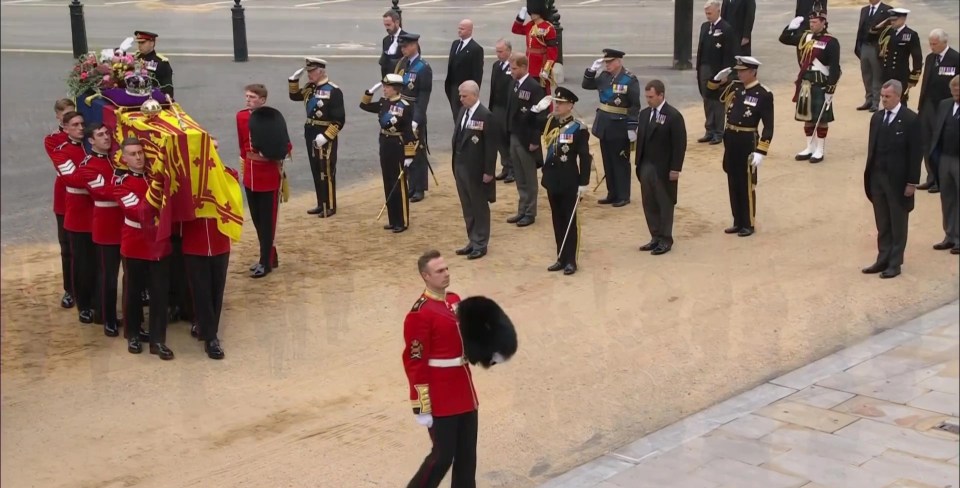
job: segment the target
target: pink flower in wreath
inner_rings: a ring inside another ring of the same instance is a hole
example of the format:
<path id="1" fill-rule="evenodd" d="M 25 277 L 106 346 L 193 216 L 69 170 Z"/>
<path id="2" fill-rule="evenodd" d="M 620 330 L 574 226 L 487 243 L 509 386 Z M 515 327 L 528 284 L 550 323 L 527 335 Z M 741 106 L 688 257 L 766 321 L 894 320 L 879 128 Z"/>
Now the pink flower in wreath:
<path id="1" fill-rule="evenodd" d="M 88 73 L 84 72 L 83 71 L 80 75 L 80 79 L 82 80 L 86 80 L 88 76 Z"/>
<path id="2" fill-rule="evenodd" d="M 141 75 L 148 75 L 148 70 L 146 69 L 141 69 Z"/>
<path id="3" fill-rule="evenodd" d="M 104 82 L 108 83 L 112 80 L 111 79 L 110 75 L 104 75 L 102 79 L 103 79 Z"/>

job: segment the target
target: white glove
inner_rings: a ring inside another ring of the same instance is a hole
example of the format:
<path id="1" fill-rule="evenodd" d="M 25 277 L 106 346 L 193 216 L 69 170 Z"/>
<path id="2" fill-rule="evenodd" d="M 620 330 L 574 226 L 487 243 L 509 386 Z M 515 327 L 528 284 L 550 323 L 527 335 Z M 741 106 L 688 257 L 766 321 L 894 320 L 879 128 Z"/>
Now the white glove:
<path id="1" fill-rule="evenodd" d="M 591 66 L 590 71 L 596 72 L 600 69 L 604 62 L 604 58 L 600 58 L 596 60 L 595 60 Z"/>
<path id="2" fill-rule="evenodd" d="M 367 91 L 371 94 L 372 94 L 378 89 L 382 86 L 382 82 L 379 82 L 376 84 Z"/>
<path id="3" fill-rule="evenodd" d="M 755 168 L 759 168 L 761 166 L 762 162 L 764 156 L 762 154 L 754 152 L 752 155 L 752 161 L 751 165 Z"/>
<path id="4" fill-rule="evenodd" d="M 416 422 L 420 425 L 429 428 L 431 428 L 433 424 L 433 419 L 432 414 L 415 414 Z"/>
<path id="5" fill-rule="evenodd" d="M 524 21 L 527 17 L 527 8 L 528 7 L 524 6 L 519 10 L 517 17 L 518 18 Z"/>
<path id="6" fill-rule="evenodd" d="M 412 129 L 415 131 L 417 130 L 418 124 L 416 121 L 414 121 L 410 124 L 412 125 Z"/>
<path id="7" fill-rule="evenodd" d="M 635 142 L 637 138 L 637 131 L 635 130 L 628 130 L 628 138 L 630 142 Z"/>
<path id="8" fill-rule="evenodd" d="M 553 98 L 549 95 L 542 98 L 535 106 L 531 108 L 531 112 L 535 113 L 539 113 L 548 108 Z"/>
<path id="9" fill-rule="evenodd" d="M 797 16 L 789 23 L 788 28 L 790 30 L 794 30 L 798 29 L 801 25 L 804 19 L 805 18 L 801 16 Z"/>
<path id="10" fill-rule="evenodd" d="M 294 74 L 288 79 L 291 81 L 299 81 L 300 78 L 305 68 L 301 68 L 294 72 Z"/>
<path id="11" fill-rule="evenodd" d="M 549 72 L 545 70 L 541 70 L 540 74 L 539 72 L 539 76 L 541 79 L 545 79 L 545 80 L 550 78 L 550 76 Z"/>
<path id="12" fill-rule="evenodd" d="M 315 139 L 314 145 L 318 148 L 321 147 L 327 143 L 328 141 L 323 134 L 318 134 Z"/>
<path id="13" fill-rule="evenodd" d="M 732 68 L 728 67 L 727 67 L 718 72 L 713 78 L 713 81 L 719 81 L 725 78 L 732 72 Z"/>
<path id="14" fill-rule="evenodd" d="M 579 186 L 578 189 L 578 196 L 581 196 L 588 192 L 588 186 Z"/>
<path id="15" fill-rule="evenodd" d="M 833 94 L 825 94 L 825 104 L 827 108 L 831 107 L 832 105 Z"/>
<path id="16" fill-rule="evenodd" d="M 413 158 L 406 158 L 405 160 L 404 158 L 404 163 L 403 163 L 405 168 L 410 166 L 412 164 L 413 160 Z"/>

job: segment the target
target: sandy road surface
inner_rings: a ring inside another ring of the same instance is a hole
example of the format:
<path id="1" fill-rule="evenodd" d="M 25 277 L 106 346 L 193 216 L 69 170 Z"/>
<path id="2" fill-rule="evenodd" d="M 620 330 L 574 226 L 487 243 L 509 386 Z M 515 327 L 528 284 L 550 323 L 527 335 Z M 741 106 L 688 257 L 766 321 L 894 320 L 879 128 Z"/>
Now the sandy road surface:
<path id="1" fill-rule="evenodd" d="M 658 258 L 635 250 L 648 239 L 635 182 L 633 204 L 618 210 L 596 205 L 596 193 L 583 204 L 584 240 L 580 272 L 573 277 L 547 273 L 553 247 L 548 205 L 542 193 L 538 224 L 522 229 L 504 223 L 517 201 L 513 185 L 499 185 L 489 256 L 471 263 L 452 254 L 466 240 L 448 164 L 439 154 L 432 157 L 442 184 L 413 208 L 411 230 L 401 235 L 386 234 L 374 220 L 381 203 L 379 184 L 362 185 L 340 196 L 341 212 L 330 222 L 306 217 L 309 200 L 301 197 L 282 207 L 278 240 L 282 267 L 264 281 L 246 279 L 246 266 L 255 259 L 255 235 L 250 225 L 232 256 L 222 331 L 226 360 L 208 361 L 182 322 L 171 326 L 168 340 L 178 359 L 165 363 L 150 355 L 130 356 L 121 340 L 105 338 L 99 328 L 80 326 L 74 312 L 57 309 L 59 275 L 51 247 L 11 247 L 4 251 L 2 273 L 2 485 L 21 487 L 363 487 L 403 485 L 429 447 L 427 435 L 411 419 L 400 360 L 402 317 L 422 289 L 413 264 L 419 251 L 434 246 L 449 254 L 454 290 L 464 295 L 487 294 L 498 300 L 519 327 L 520 351 L 511 363 L 475 373 L 481 404 L 479 484 L 486 487 L 524 487 L 858 339 L 886 325 L 958 297 L 958 257 L 929 249 L 942 238 L 938 196 L 918 193 L 903 276 L 890 281 L 858 273 L 875 255 L 875 228 L 861 185 L 867 114 L 851 110 L 859 101 L 859 78 L 845 75 L 835 101 L 842 123 L 831 128 L 826 162 L 816 166 L 791 160 L 805 142 L 789 107 L 790 86 L 776 86 L 778 132 L 760 175 L 757 235 L 746 239 L 722 234 L 730 220 L 720 147 L 691 144 L 681 182 L 673 252 Z M 696 107 L 684 111 L 692 140 L 700 135 L 701 110 Z"/>

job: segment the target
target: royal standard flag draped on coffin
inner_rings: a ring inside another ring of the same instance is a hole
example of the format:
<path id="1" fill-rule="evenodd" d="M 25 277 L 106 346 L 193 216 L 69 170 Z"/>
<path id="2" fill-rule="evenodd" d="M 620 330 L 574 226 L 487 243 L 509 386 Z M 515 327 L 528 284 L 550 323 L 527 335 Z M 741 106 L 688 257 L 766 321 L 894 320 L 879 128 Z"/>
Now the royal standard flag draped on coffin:
<path id="1" fill-rule="evenodd" d="M 136 136 L 142 141 L 149 171 L 160 172 L 166 176 L 159 209 L 158 240 L 169 237 L 173 223 L 187 221 L 197 218 L 216 218 L 219 231 L 236 242 L 240 239 L 243 220 L 242 196 L 239 182 L 227 172 L 214 146 L 211 136 L 175 103 L 150 119 L 139 111 L 124 111 L 117 114 L 117 136 L 120 141 L 129 136 Z"/>

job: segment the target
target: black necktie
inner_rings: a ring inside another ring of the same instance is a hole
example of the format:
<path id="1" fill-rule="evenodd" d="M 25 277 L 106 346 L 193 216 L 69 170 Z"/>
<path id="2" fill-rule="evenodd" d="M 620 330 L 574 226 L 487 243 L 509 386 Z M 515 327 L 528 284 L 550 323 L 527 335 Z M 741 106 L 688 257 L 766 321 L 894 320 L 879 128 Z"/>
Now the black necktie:
<path id="1" fill-rule="evenodd" d="M 872 17 L 875 13 L 876 6 L 871 6 L 870 8 L 868 17 Z"/>
<path id="2" fill-rule="evenodd" d="M 653 126 L 656 123 L 658 115 L 658 112 L 656 108 L 654 108 L 651 113 L 651 117 L 649 121 L 649 125 Z"/>
<path id="3" fill-rule="evenodd" d="M 892 123 L 892 118 L 893 112 L 889 110 L 887 110 L 884 119 L 884 125 L 889 125 L 891 121 Z"/>
<path id="4" fill-rule="evenodd" d="M 465 40 L 461 40 L 456 52 L 458 55 L 463 48 L 465 44 Z"/>
<path id="5" fill-rule="evenodd" d="M 514 86 L 514 92 L 517 92 L 519 89 L 520 84 L 519 80 L 516 80 Z"/>

